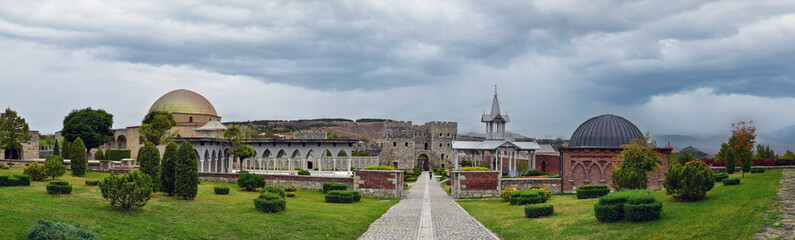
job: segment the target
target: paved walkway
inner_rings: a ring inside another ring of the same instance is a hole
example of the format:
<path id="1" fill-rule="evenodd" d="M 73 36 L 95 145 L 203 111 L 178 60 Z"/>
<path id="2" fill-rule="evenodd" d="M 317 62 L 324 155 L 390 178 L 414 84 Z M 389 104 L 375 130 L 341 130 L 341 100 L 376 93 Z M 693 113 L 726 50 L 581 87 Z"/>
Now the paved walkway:
<path id="1" fill-rule="evenodd" d="M 498 239 L 492 232 L 483 226 L 458 205 L 451 197 L 447 195 L 435 180 L 429 180 L 428 172 L 423 172 L 416 183 L 410 190 L 407 198 L 403 199 L 380 218 L 373 223 L 368 230 L 358 239 Z"/>
<path id="2" fill-rule="evenodd" d="M 777 198 L 774 198 L 774 205 L 771 211 L 776 211 L 782 213 L 778 216 L 780 219 L 774 222 L 771 226 L 757 233 L 755 239 L 788 239 L 790 240 L 795 239 L 795 171 L 790 170 L 788 171 L 784 171 L 780 182 L 781 185 L 778 190 L 778 194 Z M 767 215 L 764 215 L 765 220 L 769 220 Z"/>

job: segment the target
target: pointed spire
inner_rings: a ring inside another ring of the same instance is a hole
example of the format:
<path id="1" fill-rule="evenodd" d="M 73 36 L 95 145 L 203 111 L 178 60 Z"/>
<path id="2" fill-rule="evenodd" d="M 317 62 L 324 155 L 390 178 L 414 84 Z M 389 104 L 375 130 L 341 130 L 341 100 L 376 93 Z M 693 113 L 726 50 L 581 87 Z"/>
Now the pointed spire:
<path id="1" fill-rule="evenodd" d="M 497 88 L 495 84 L 495 92 L 491 110 L 491 118 L 494 118 L 501 114 L 498 98 L 497 95 Z"/>

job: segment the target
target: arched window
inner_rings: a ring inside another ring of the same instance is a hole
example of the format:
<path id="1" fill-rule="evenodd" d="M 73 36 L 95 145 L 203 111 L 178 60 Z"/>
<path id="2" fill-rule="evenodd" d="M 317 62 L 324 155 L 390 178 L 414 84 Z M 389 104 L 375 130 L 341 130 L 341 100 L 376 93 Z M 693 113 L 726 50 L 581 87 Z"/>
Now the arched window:
<path id="1" fill-rule="evenodd" d="M 424 145 L 424 149 L 427 150 L 428 150 L 428 143 L 425 143 Z"/>
<path id="2" fill-rule="evenodd" d="M 393 142 L 393 147 L 396 147 L 396 142 Z"/>
<path id="3" fill-rule="evenodd" d="M 189 122 L 192 123 L 193 121 L 193 117 L 189 117 Z"/>
<path id="4" fill-rule="evenodd" d="M 444 154 L 441 154 L 441 159 L 444 160 Z"/>
<path id="5" fill-rule="evenodd" d="M 408 147 L 408 142 L 405 142 L 405 147 Z"/>
<path id="6" fill-rule="evenodd" d="M 444 145 L 441 143 L 440 142 L 439 147 L 442 147 Z"/>

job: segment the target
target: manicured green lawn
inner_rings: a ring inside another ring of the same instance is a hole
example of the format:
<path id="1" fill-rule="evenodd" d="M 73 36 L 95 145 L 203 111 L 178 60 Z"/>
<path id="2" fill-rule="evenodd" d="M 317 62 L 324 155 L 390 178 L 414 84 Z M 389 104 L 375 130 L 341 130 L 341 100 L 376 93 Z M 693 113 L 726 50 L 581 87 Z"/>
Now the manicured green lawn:
<path id="1" fill-rule="evenodd" d="M 287 198 L 287 210 L 274 215 L 255 211 L 253 200 L 259 193 L 243 191 L 234 184 L 203 181 L 199 186 L 199 193 L 195 200 L 178 200 L 160 193 L 155 194 L 145 207 L 129 212 L 110 204 L 102 197 L 98 187 L 85 186 L 85 179 L 100 179 L 109 174 L 97 172 L 88 172 L 85 178 L 72 177 L 69 172 L 60 179 L 69 181 L 73 188 L 72 195 L 56 196 L 47 194 L 45 188 L 47 181 L 33 182 L 29 187 L 0 187 L 0 228 L 2 232 L 0 239 L 24 239 L 28 229 L 39 218 L 87 225 L 102 239 L 355 239 L 367 230 L 369 226 L 399 200 L 395 199 L 378 199 L 365 197 L 357 204 L 332 204 L 324 202 L 324 196 L 321 192 L 298 190 L 296 198 Z M 231 188 L 230 195 L 215 195 L 212 188 L 216 185 L 225 185 Z M 22 167 L 16 166 L 9 170 L 0 170 L 0 175 L 8 175 L 22 172 Z"/>
<path id="2" fill-rule="evenodd" d="M 747 174 L 739 186 L 724 186 L 720 183 L 716 183 L 715 187 L 707 193 L 707 198 L 699 202 L 680 202 L 666 195 L 665 191 L 655 191 L 654 195 L 664 204 L 660 220 L 639 223 L 623 221 L 612 223 L 603 223 L 595 220 L 593 206 L 597 199 L 587 199 L 579 200 L 573 195 L 553 195 L 548 202 L 554 206 L 554 215 L 537 219 L 529 219 L 524 216 L 524 206 L 514 206 L 499 200 L 459 200 L 458 204 L 502 239 L 752 239 L 756 231 L 762 223 L 762 216 L 768 208 L 770 199 L 775 197 L 781 170 L 774 170 L 759 174 Z M 731 175 L 739 178 L 739 173 Z"/>

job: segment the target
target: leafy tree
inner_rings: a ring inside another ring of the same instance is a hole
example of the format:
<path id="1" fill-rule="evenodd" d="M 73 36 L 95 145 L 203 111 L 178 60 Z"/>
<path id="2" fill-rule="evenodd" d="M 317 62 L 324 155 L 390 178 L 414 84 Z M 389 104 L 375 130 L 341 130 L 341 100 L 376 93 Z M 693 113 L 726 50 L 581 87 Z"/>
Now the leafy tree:
<path id="1" fill-rule="evenodd" d="M 62 136 L 68 141 L 74 141 L 78 138 L 82 139 L 85 146 L 84 152 L 97 147 L 103 144 L 108 143 L 113 135 L 111 129 L 113 122 L 113 115 L 110 114 L 101 109 L 94 110 L 90 108 L 74 110 L 63 119 L 63 127 Z"/>
<path id="2" fill-rule="evenodd" d="M 77 137 L 71 145 L 71 149 L 70 153 L 71 157 L 71 161 L 70 164 L 73 176 L 77 176 L 81 177 L 84 176 L 87 168 L 87 153 L 85 150 L 86 148 L 81 138 Z"/>
<path id="3" fill-rule="evenodd" d="M 171 197 L 174 193 L 175 189 L 176 173 L 176 164 L 178 153 L 178 145 L 174 142 L 169 142 L 166 147 L 163 155 L 162 164 L 160 183 L 160 191 L 166 193 Z"/>
<path id="4" fill-rule="evenodd" d="M 174 119 L 172 113 L 165 111 L 152 111 L 143 119 L 141 127 L 138 129 L 139 135 L 139 140 L 142 142 L 150 142 L 155 145 L 159 145 L 168 141 L 178 135 L 177 131 L 170 132 L 168 131 L 178 123 Z"/>
<path id="5" fill-rule="evenodd" d="M 102 149 L 100 148 L 98 148 L 97 152 L 95 154 L 95 160 L 105 160 L 105 155 Z"/>
<path id="6" fill-rule="evenodd" d="M 657 142 L 650 140 L 648 136 L 636 139 L 629 144 L 622 145 L 623 150 L 619 155 L 614 158 L 616 163 L 611 175 L 612 184 L 614 188 L 618 190 L 633 189 L 646 189 L 648 181 L 648 175 L 659 167 L 659 162 L 662 156 L 655 150 Z"/>
<path id="7" fill-rule="evenodd" d="M 326 133 L 327 139 L 340 139 L 340 135 L 339 137 L 338 133 L 330 131 L 327 131 Z"/>
<path id="8" fill-rule="evenodd" d="M 742 172 L 744 178 L 744 173 L 750 171 L 752 155 L 752 149 L 754 145 L 756 136 L 756 129 L 752 120 L 748 122 L 743 121 L 732 124 L 732 137 L 729 142 L 732 150 L 730 152 L 736 160 L 740 160 Z"/>
<path id="9" fill-rule="evenodd" d="M 54 145 L 53 151 L 53 155 L 59 155 L 60 157 L 60 148 L 58 140 L 56 138 Z"/>
<path id="10" fill-rule="evenodd" d="M 228 154 L 233 155 L 239 157 L 241 161 L 254 156 L 254 148 L 241 142 L 247 140 L 248 136 L 237 126 L 232 125 L 228 127 L 224 134 L 224 138 L 234 147 L 226 152 Z"/>
<path id="11" fill-rule="evenodd" d="M 713 188 L 715 182 L 713 172 L 704 162 L 698 161 L 692 161 L 687 163 L 684 167 L 678 164 L 669 165 L 669 167 L 665 175 L 665 179 L 663 184 L 666 190 L 668 195 L 672 195 L 675 198 L 687 201 L 695 201 L 703 199 L 706 195 L 706 192 Z"/>
<path id="12" fill-rule="evenodd" d="M 671 158 L 669 155 L 669 159 L 673 159 L 672 160 L 669 164 L 669 165 L 680 164 L 678 165 L 683 165 L 690 161 L 695 160 L 697 156 L 695 156 L 689 152 L 682 152 L 675 154 L 675 158 Z"/>
<path id="13" fill-rule="evenodd" d="M 65 159 L 70 159 L 69 152 L 70 154 L 71 148 L 71 144 L 69 141 L 65 140 L 64 140 L 63 144 L 63 148 L 61 152 L 61 156 Z"/>
<path id="14" fill-rule="evenodd" d="M 795 153 L 794 153 L 789 150 L 788 149 L 782 157 L 784 159 L 795 159 Z"/>
<path id="15" fill-rule="evenodd" d="M 63 163 L 63 158 L 57 155 L 51 155 L 46 157 L 45 161 L 44 166 L 45 167 L 47 176 L 52 177 L 53 181 L 56 177 L 59 177 L 65 174 L 66 170 L 66 169 Z"/>
<path id="16" fill-rule="evenodd" d="M 197 194 L 197 185 L 199 184 L 197 158 L 194 148 L 185 140 L 179 147 L 176 167 L 175 188 L 175 192 L 177 197 L 185 199 L 193 199 Z"/>
<path id="17" fill-rule="evenodd" d="M 159 182 L 161 169 L 160 168 L 160 154 L 157 148 L 154 143 L 149 142 L 145 142 L 145 144 L 143 147 L 139 148 L 137 161 L 140 167 L 139 168 L 142 173 L 149 175 L 153 183 L 152 187 L 154 192 L 159 190 Z"/>
<path id="18" fill-rule="evenodd" d="M 722 143 L 721 148 L 716 157 L 716 161 L 721 162 L 725 162 L 725 168 L 728 174 L 730 174 L 734 173 L 735 169 L 736 160 L 732 154 L 731 153 L 732 149 L 730 145 L 727 143 Z M 731 137 L 729 141 L 733 141 Z"/>
<path id="19" fill-rule="evenodd" d="M 769 145 L 764 145 L 758 144 L 756 148 L 757 153 L 754 157 L 757 159 L 774 159 L 778 158 L 773 150 L 770 149 Z"/>
<path id="20" fill-rule="evenodd" d="M 21 143 L 30 141 L 31 137 L 28 133 L 29 131 L 29 127 L 24 118 L 18 116 L 17 113 L 9 108 L 7 108 L 4 113 L 0 113 L 0 149 L 11 150 L 18 150 L 22 149 Z"/>
<path id="21" fill-rule="evenodd" d="M 149 175 L 145 174 L 138 170 L 134 170 L 120 177 L 114 174 L 103 179 L 99 184 L 103 198 L 110 200 L 111 204 L 120 206 L 128 210 L 133 207 L 141 207 L 145 205 L 151 197 L 152 189 L 152 181 Z"/>

